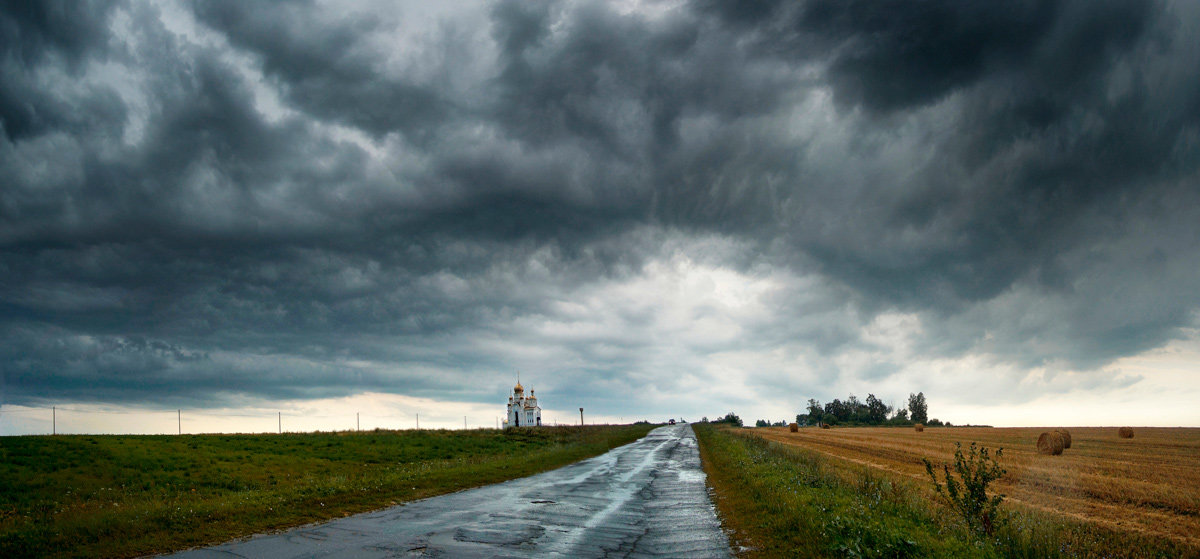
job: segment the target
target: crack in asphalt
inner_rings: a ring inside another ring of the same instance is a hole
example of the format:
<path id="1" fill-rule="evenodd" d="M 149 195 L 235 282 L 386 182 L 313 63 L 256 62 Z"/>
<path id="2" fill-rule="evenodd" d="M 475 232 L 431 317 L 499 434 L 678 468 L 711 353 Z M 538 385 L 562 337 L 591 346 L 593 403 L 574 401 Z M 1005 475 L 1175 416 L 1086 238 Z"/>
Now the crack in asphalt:
<path id="1" fill-rule="evenodd" d="M 695 437 L 689 424 L 656 428 L 644 438 L 588 460 L 533 476 L 404 504 L 376 511 L 206 548 L 190 550 L 171 556 L 186 559 L 207 559 L 236 556 L 270 559 L 325 557 L 379 558 L 390 557 L 520 558 L 537 557 L 605 558 L 676 557 L 731 558 L 728 541 L 716 516 L 701 468 Z"/>

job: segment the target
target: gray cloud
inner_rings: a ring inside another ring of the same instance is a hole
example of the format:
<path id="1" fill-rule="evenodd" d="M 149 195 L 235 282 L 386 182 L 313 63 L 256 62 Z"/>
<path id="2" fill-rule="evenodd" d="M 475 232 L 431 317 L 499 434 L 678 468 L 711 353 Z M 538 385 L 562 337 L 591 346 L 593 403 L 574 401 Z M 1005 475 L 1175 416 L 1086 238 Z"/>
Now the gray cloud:
<path id="1" fill-rule="evenodd" d="M 381 53 L 365 44 L 364 37 L 382 30 L 378 14 L 336 17 L 307 2 L 280 4 L 205 2 L 198 5 L 196 14 L 201 21 L 223 32 L 230 42 L 261 57 L 263 74 L 280 82 L 285 96 L 298 107 L 318 117 L 352 126 L 377 134 L 393 132 L 416 136 L 447 117 L 454 104 L 435 89 L 436 84 L 388 76 L 380 64 Z M 455 64 L 456 60 L 445 60 L 445 64 Z"/>
<path id="2" fill-rule="evenodd" d="M 924 325 L 912 346 L 928 359 L 983 354 L 1011 366 L 1092 369 L 1178 338 L 1197 316 L 1197 164 L 1200 160 L 1200 81 L 1192 52 L 1198 16 L 1190 6 L 1094 2 L 942 3 L 704 1 L 631 14 L 600 2 L 500 2 L 427 12 L 418 3 L 380 11 L 373 7 L 205 2 L 195 6 L 87 3 L 7 5 L 0 12 L 0 173 L 7 178 L 0 195 L 0 356 L 8 402 L 64 397 L 137 402 L 161 392 L 217 401 L 238 395 L 283 398 L 349 394 L 369 390 L 488 400 L 516 366 L 556 371 L 559 394 L 622 405 L 611 391 L 637 385 L 663 394 L 714 379 L 713 362 L 753 368 L 744 384 L 765 395 L 773 384 L 836 378 L 887 379 L 903 367 L 864 338 L 863 329 L 882 313 L 912 313 Z M 771 283 L 750 299 L 771 309 L 752 313 L 718 302 L 671 303 L 658 274 L 686 283 L 696 269 Z M 659 298 L 629 306 L 641 281 L 663 291 Z M 672 304 L 686 306 L 691 321 L 668 322 Z"/>

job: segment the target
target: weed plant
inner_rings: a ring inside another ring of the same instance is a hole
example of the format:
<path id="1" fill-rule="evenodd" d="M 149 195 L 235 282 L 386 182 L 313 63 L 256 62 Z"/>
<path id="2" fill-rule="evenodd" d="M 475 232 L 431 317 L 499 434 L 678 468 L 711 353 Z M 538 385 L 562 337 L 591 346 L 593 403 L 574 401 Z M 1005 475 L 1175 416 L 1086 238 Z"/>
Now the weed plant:
<path id="1" fill-rule="evenodd" d="M 963 455 L 961 442 L 955 442 L 954 465 L 955 474 L 951 474 L 949 464 L 942 465 L 944 484 L 938 480 L 933 464 L 927 458 L 922 460 L 936 492 L 949 506 L 961 516 L 970 528 L 991 537 L 994 533 L 996 526 L 1002 520 L 997 511 L 1004 498 L 1003 494 L 988 495 L 987 490 L 989 484 L 1003 476 L 1007 472 L 996 460 L 1002 457 L 1003 449 L 997 449 L 994 458 L 986 447 L 977 447 L 975 442 L 970 443 L 968 454 Z"/>

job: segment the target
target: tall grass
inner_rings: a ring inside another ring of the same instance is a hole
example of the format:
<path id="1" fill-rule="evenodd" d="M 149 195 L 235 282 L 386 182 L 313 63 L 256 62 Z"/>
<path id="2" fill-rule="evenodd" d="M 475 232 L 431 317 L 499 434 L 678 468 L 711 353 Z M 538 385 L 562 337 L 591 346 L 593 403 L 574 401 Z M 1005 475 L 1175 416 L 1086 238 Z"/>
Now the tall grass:
<path id="1" fill-rule="evenodd" d="M 37 436 L 0 438 L 0 557 L 123 557 L 175 550 L 379 508 L 388 505 L 533 474 L 592 456 L 644 436 L 652 425 L 460 431 L 424 431 L 265 435 L 99 436 Z"/>
<path id="2" fill-rule="evenodd" d="M 1035 511 L 1006 511 L 1005 525 L 989 537 L 968 529 L 952 512 L 931 502 L 929 489 L 905 477 L 827 459 L 817 452 L 770 442 L 743 431 L 696 424 L 701 454 L 724 523 L 732 530 L 739 557 L 983 557 L 1053 558 L 1058 557 L 1192 557 L 1197 552 L 1172 542 L 1131 534 L 1117 533 Z"/>

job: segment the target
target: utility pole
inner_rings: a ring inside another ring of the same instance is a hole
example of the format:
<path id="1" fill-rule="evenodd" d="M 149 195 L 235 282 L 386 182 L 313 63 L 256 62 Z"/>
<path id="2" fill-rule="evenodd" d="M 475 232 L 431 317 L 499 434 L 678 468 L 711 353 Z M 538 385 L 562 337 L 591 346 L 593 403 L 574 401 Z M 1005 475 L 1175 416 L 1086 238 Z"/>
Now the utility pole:
<path id="1" fill-rule="evenodd" d="M 420 430 L 419 423 L 419 413 L 416 413 L 416 429 Z"/>
<path id="2" fill-rule="evenodd" d="M 56 406 L 52 406 L 52 435 L 56 435 Z"/>
<path id="3" fill-rule="evenodd" d="M 581 420 L 581 426 L 585 425 L 584 424 L 584 415 L 583 417 L 584 408 L 582 407 L 579 408 Z"/>
<path id="4" fill-rule="evenodd" d="M 464 430 L 468 429 L 467 428 L 467 416 L 464 416 Z"/>
<path id="5" fill-rule="evenodd" d="M 180 436 L 182 432 L 181 429 L 181 409 L 177 409 L 177 419 L 178 429 L 178 433 Z"/>
<path id="6" fill-rule="evenodd" d="M 280 435 L 282 433 L 281 426 L 281 412 L 277 412 L 278 422 L 278 431 Z"/>
<path id="7" fill-rule="evenodd" d="M 356 431 L 360 431 L 361 430 L 360 417 L 360 412 L 356 412 Z"/>

